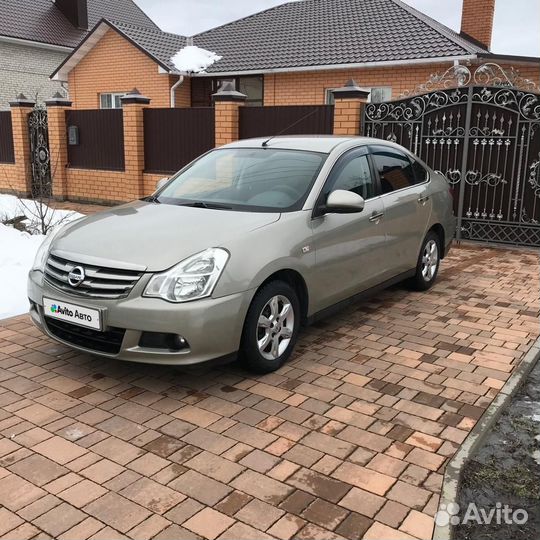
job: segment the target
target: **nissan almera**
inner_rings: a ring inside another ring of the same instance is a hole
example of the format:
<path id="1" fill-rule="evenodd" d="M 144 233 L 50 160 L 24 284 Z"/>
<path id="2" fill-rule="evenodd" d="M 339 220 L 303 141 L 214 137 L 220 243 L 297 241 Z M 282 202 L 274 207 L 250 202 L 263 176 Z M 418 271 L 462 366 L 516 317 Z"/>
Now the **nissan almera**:
<path id="1" fill-rule="evenodd" d="M 292 353 L 301 325 L 329 314 L 331 310 L 404 279 L 417 290 L 428 290 L 436 280 L 440 263 L 449 249 L 455 230 L 452 199 L 446 179 L 402 147 L 382 140 L 348 137 L 279 137 L 241 141 L 210 151 L 161 184 L 152 196 L 73 221 L 50 233 L 39 250 L 27 283 L 32 319 L 49 337 L 82 351 L 118 359 L 153 363 L 187 365 L 216 359 L 240 357 L 248 367 L 261 373 L 278 369 Z"/>

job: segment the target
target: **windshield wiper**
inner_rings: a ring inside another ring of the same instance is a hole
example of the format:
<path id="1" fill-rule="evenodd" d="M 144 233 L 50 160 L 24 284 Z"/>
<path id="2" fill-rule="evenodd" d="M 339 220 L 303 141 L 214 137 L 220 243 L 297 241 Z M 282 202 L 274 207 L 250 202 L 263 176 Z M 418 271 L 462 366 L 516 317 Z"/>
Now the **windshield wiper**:
<path id="1" fill-rule="evenodd" d="M 157 196 L 146 196 L 148 197 L 144 197 L 140 200 L 147 202 L 159 204 L 161 204 Z"/>
<path id="2" fill-rule="evenodd" d="M 216 203 L 212 203 L 200 201 L 189 202 L 179 203 L 179 206 L 183 206 L 199 208 L 212 209 L 227 210 L 231 210 L 233 207 L 222 204 Z"/>

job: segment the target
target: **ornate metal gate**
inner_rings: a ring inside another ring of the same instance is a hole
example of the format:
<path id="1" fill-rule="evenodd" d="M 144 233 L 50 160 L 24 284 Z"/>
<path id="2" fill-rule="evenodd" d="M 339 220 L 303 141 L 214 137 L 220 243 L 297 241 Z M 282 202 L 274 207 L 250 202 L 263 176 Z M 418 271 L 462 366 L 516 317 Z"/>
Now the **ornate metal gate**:
<path id="1" fill-rule="evenodd" d="M 37 198 L 47 198 L 52 196 L 52 184 L 50 164 L 50 157 L 48 139 L 48 134 L 47 111 L 43 108 L 36 107 L 28 116 L 28 123 L 32 170 L 32 182 L 31 189 L 32 197 Z"/>
<path id="2" fill-rule="evenodd" d="M 408 148 L 434 169 L 444 174 L 453 188 L 456 214 L 458 218 L 457 238 L 533 246 L 540 246 L 540 94 L 533 82 L 519 78 L 515 72 L 507 73 L 493 63 L 478 68 L 473 77 L 466 66 L 455 66 L 451 71 L 459 85 L 453 88 L 445 88 L 449 79 L 442 76 L 420 88 L 427 91 L 432 83 L 443 88 L 392 102 L 370 104 L 364 109 L 364 135 L 395 141 Z"/>

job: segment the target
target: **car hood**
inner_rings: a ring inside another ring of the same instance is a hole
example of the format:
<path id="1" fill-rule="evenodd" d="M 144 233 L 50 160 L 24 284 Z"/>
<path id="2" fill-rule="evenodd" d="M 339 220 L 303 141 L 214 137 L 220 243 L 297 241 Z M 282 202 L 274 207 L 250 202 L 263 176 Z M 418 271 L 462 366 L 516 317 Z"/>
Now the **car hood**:
<path id="1" fill-rule="evenodd" d="M 185 207 L 136 201 L 80 219 L 66 225 L 53 241 L 51 251 L 61 257 L 81 263 L 143 271 L 161 271 L 167 269 L 188 257 L 210 247 L 227 247 L 227 241 L 273 223 L 280 219 L 280 213 L 257 213 Z"/>

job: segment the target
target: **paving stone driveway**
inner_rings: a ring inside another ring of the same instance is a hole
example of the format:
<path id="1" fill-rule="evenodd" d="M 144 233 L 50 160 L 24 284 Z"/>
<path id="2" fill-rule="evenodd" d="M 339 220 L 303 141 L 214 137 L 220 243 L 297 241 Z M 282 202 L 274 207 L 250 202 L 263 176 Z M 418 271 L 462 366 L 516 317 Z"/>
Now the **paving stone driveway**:
<path id="1" fill-rule="evenodd" d="M 444 264 L 438 285 L 429 293 L 411 293 L 398 286 L 303 332 L 295 359 L 275 374 L 255 378 L 234 366 L 188 370 L 114 362 L 79 354 L 43 338 L 24 316 L 0 322 L 0 534 L 3 538 L 132 539 L 245 538 L 430 538 L 445 464 L 538 335 L 538 255 L 533 252 L 464 247 L 455 250 Z"/>

